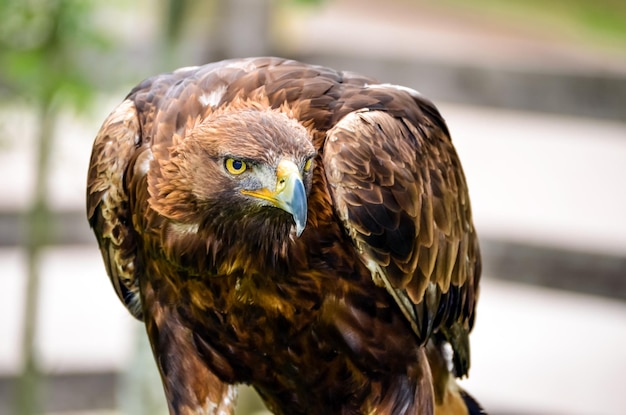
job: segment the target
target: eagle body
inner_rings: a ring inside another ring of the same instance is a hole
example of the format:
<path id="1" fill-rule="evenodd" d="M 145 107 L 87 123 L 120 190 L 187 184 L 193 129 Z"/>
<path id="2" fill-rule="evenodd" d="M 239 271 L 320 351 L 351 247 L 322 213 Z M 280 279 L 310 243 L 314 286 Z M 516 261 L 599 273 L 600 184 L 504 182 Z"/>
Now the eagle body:
<path id="1" fill-rule="evenodd" d="M 233 414 L 237 383 L 252 384 L 273 414 L 457 414 L 482 413 L 477 403 L 456 385 L 454 378 L 466 375 L 469 368 L 469 333 L 473 325 L 480 273 L 480 258 L 465 178 L 446 126 L 435 106 L 415 91 L 351 73 L 277 58 L 253 58 L 224 61 L 151 77 L 137 86 L 105 121 L 94 143 L 87 184 L 87 213 L 115 291 L 131 314 L 144 321 L 172 414 Z"/>

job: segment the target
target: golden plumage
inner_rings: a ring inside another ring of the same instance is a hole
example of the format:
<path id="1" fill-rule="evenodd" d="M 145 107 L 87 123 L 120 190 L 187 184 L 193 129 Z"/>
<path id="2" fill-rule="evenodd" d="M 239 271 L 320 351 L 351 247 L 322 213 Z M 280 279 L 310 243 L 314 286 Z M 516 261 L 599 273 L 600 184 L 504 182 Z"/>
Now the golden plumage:
<path id="1" fill-rule="evenodd" d="M 278 414 L 379 414 L 480 413 L 478 405 L 453 382 L 469 370 L 469 332 L 473 326 L 480 274 L 480 258 L 465 178 L 446 126 L 434 105 L 414 91 L 353 74 L 276 58 L 253 58 L 225 61 L 153 77 L 138 85 L 105 121 L 94 143 L 87 186 L 87 211 L 115 291 L 132 314 L 145 322 L 172 414 L 232 413 L 235 383 L 248 383 L 255 387 L 271 411 Z M 444 354 L 448 342 L 454 352 L 450 363 Z"/>

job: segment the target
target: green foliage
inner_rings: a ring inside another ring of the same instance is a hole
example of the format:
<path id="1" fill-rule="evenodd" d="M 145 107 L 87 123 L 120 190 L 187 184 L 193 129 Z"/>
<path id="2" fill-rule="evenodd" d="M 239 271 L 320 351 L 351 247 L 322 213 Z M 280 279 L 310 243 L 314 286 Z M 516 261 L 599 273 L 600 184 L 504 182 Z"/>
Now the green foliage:
<path id="1" fill-rule="evenodd" d="M 298 3 L 308 5 L 315 5 L 319 4 L 323 2 L 323 0 L 292 0 L 295 2 L 293 3 Z"/>
<path id="2" fill-rule="evenodd" d="M 565 31 L 571 33 L 577 33 L 583 37 L 598 41 L 602 43 L 626 43 L 626 3 L 622 0 L 554 0 L 550 1 L 540 0 L 474 0 L 469 2 L 464 0 L 427 0 L 436 5 L 446 4 L 455 8 L 482 14 L 519 24 L 520 27 L 526 26 L 531 27 L 537 24 L 543 27 L 550 27 L 556 31 Z"/>
<path id="3" fill-rule="evenodd" d="M 88 102 L 92 90 L 81 61 L 81 51 L 88 49 L 105 48 L 110 44 L 94 22 L 95 0 L 0 0 L 0 93 L 9 97 L 23 97 L 47 106 L 57 99 L 78 108 L 82 108 Z"/>

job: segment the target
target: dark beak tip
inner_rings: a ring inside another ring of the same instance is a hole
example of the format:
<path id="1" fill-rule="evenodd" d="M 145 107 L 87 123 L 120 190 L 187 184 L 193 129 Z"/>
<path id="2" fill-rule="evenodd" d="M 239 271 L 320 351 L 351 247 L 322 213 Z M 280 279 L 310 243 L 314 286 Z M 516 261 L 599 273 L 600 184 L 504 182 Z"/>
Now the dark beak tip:
<path id="1" fill-rule="evenodd" d="M 307 209 L 308 211 L 307 197 L 305 189 L 303 184 L 300 180 L 299 183 L 295 186 L 294 193 L 292 201 L 292 213 L 293 219 L 295 223 L 296 229 L 296 235 L 299 237 L 305 229 L 307 222 Z"/>
<path id="2" fill-rule="evenodd" d="M 299 237 L 301 236 L 306 226 L 306 224 L 304 224 L 296 223 L 296 236 Z"/>

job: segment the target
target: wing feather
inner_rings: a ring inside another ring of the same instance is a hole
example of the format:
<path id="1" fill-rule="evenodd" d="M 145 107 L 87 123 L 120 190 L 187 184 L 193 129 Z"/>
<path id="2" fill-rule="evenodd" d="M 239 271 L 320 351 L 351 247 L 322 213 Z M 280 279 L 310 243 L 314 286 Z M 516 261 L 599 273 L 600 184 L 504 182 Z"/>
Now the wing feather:
<path id="1" fill-rule="evenodd" d="M 480 264 L 477 240 L 473 227 L 464 175 L 444 123 L 429 103 L 420 108 L 420 100 L 415 99 L 414 108 L 405 108 L 401 111 L 360 109 L 344 116 L 328 133 L 323 155 L 325 170 L 335 208 L 363 261 L 370 270 L 375 281 L 387 289 L 406 316 L 421 342 L 426 342 L 434 331 L 441 331 L 456 351 L 455 365 L 458 376 L 466 375 L 469 364 L 468 335 L 472 326 Z M 406 92 L 390 91 L 390 95 Z"/>
<path id="2" fill-rule="evenodd" d="M 124 188 L 125 172 L 140 140 L 140 129 L 135 104 L 129 100 L 124 100 L 105 120 L 94 142 L 88 175 L 87 192 L 87 215 L 97 239 L 109 277 L 118 296 L 135 318 L 142 319 L 138 283 L 136 276 L 138 265 L 136 254 L 137 236 L 132 226 L 132 216 L 129 205 L 129 200 Z"/>

